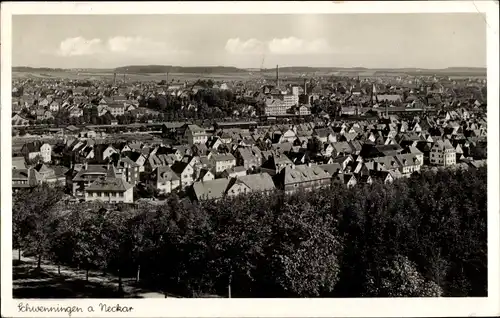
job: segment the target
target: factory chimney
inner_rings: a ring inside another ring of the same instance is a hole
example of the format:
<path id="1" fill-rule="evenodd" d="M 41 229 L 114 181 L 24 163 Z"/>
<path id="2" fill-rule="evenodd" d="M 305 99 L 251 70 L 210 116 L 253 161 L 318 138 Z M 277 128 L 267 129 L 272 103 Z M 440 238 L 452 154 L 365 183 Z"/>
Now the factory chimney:
<path id="1" fill-rule="evenodd" d="M 113 82 L 113 86 L 115 86 L 116 80 L 116 73 L 114 73 Z"/>
<path id="2" fill-rule="evenodd" d="M 276 65 L 276 87 L 279 88 L 279 67 L 280 66 Z"/>
<path id="3" fill-rule="evenodd" d="M 307 95 L 307 79 L 304 79 L 304 95 Z"/>

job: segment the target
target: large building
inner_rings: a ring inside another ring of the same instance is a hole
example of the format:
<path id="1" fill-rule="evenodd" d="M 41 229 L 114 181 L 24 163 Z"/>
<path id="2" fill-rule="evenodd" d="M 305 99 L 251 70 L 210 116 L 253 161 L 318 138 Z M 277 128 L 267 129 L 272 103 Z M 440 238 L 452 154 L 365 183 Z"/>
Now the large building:
<path id="1" fill-rule="evenodd" d="M 286 114 L 288 109 L 289 109 L 282 100 L 271 98 L 273 99 L 268 99 L 266 100 L 265 111 L 265 115 L 269 116 L 284 115 Z"/>
<path id="2" fill-rule="evenodd" d="M 196 125 L 187 125 L 187 126 L 184 132 L 183 139 L 184 142 L 190 145 L 199 144 L 205 144 L 207 141 L 209 136 L 204 129 Z"/>
<path id="3" fill-rule="evenodd" d="M 85 201 L 94 201 L 99 200 L 103 202 L 116 203 L 133 203 L 133 186 L 121 178 L 111 177 L 100 177 L 91 184 L 85 189 Z"/>
<path id="4" fill-rule="evenodd" d="M 430 163 L 434 165 L 443 166 L 445 167 L 455 165 L 456 163 L 456 151 L 452 144 L 451 144 L 449 140 L 445 139 L 446 140 L 437 140 L 432 147 L 430 153 Z"/>

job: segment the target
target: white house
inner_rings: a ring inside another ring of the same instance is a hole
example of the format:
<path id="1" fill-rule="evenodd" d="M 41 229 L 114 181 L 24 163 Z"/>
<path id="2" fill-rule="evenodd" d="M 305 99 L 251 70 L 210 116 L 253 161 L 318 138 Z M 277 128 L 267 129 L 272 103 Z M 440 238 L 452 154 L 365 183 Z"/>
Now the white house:
<path id="1" fill-rule="evenodd" d="M 442 166 L 446 167 L 448 166 L 452 166 L 456 164 L 456 151 L 452 144 L 447 139 L 443 140 L 440 139 L 435 142 L 431 149 L 430 156 L 430 163 L 434 165 Z"/>

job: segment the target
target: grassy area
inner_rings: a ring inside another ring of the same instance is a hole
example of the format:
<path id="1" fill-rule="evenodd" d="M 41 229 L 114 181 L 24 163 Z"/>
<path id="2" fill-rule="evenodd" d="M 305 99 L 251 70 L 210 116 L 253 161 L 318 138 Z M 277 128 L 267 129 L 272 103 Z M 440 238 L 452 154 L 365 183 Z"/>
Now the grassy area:
<path id="1" fill-rule="evenodd" d="M 118 278 L 111 275 L 102 275 L 102 273 L 91 271 L 87 282 L 85 270 L 78 270 L 63 266 L 59 268 L 55 265 L 44 261 L 40 269 L 37 268 L 35 260 L 29 257 L 23 257 L 19 261 L 17 251 L 13 251 L 13 297 L 16 298 L 165 298 L 164 294 L 144 287 L 135 283 L 134 278 L 123 278 L 123 292 L 118 291 Z"/>

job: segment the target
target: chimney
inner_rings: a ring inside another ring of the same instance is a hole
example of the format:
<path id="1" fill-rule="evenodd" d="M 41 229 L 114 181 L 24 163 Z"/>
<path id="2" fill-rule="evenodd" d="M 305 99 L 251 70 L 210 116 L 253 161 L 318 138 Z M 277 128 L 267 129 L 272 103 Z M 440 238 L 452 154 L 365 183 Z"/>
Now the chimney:
<path id="1" fill-rule="evenodd" d="M 307 95 L 307 79 L 304 79 L 304 95 L 308 96 Z"/>
<path id="2" fill-rule="evenodd" d="M 279 67 L 280 66 L 276 65 L 276 86 L 278 89 L 279 85 Z"/>
<path id="3" fill-rule="evenodd" d="M 87 170 L 88 170 L 88 163 L 86 160 L 84 164 L 84 169 Z"/>
<path id="4" fill-rule="evenodd" d="M 115 86 L 116 78 L 116 73 L 114 73 L 113 78 L 113 86 Z"/>

